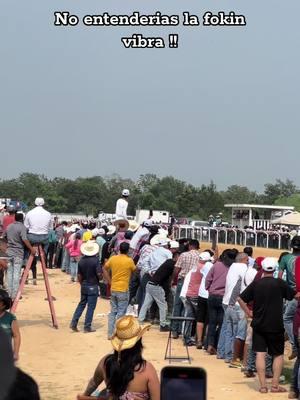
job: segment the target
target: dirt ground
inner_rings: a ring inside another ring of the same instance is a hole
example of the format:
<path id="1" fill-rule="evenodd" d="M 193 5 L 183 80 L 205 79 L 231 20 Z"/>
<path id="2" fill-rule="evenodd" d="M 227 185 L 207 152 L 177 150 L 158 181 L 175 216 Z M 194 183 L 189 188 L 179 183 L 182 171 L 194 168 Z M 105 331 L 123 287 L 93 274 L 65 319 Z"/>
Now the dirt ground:
<path id="1" fill-rule="evenodd" d="M 94 321 L 95 333 L 88 334 L 71 332 L 69 328 L 70 319 L 79 299 L 79 284 L 69 284 L 69 276 L 59 270 L 50 270 L 49 272 L 52 294 L 56 297 L 55 308 L 59 325 L 58 330 L 52 328 L 48 302 L 44 300 L 46 296 L 41 271 L 39 271 L 37 286 L 29 285 L 25 287 L 23 298 L 20 302 L 16 313 L 21 329 L 22 339 L 19 366 L 34 377 L 39 384 L 42 400 L 74 400 L 77 393 L 82 393 L 100 358 L 111 351 L 111 346 L 107 338 L 107 313 L 109 309 L 109 301 L 101 299 L 98 301 Z M 239 370 L 229 368 L 224 362 L 206 354 L 201 350 L 191 349 L 192 365 L 205 368 L 208 376 L 208 399 L 217 399 L 228 400 L 237 399 L 250 400 L 257 397 L 263 400 L 269 396 L 256 393 L 257 383 L 256 379 L 245 379 Z M 164 354 L 167 342 L 168 333 L 160 333 L 156 325 L 144 336 L 145 358 L 154 364 L 158 372 L 168 363 L 164 361 Z M 256 249 L 254 256 L 265 255 L 277 256 L 280 252 L 272 250 Z M 174 343 L 174 354 L 179 355 L 185 354 L 181 341 L 177 339 Z M 201 250 L 208 248 L 209 244 L 201 243 Z M 278 394 L 277 398 L 287 398 L 286 394 Z M 221 251 L 225 246 L 220 246 Z"/>

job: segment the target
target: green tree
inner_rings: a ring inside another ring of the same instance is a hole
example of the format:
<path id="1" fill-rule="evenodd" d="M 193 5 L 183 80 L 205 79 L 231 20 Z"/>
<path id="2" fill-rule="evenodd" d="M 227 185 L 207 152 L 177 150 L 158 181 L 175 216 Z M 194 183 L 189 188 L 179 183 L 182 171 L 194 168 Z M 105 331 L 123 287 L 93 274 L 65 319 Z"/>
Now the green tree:
<path id="1" fill-rule="evenodd" d="M 294 182 L 288 179 L 287 178 L 285 182 L 277 178 L 275 184 L 269 183 L 265 184 L 264 197 L 265 202 L 270 204 L 274 204 L 274 203 L 278 198 L 283 197 L 288 197 L 298 192 L 297 186 L 294 183 Z"/>
<path id="2" fill-rule="evenodd" d="M 296 211 L 300 212 L 300 194 L 298 193 L 296 193 L 288 197 L 282 197 L 278 198 L 275 202 L 275 205 L 290 206 L 294 206 Z"/>

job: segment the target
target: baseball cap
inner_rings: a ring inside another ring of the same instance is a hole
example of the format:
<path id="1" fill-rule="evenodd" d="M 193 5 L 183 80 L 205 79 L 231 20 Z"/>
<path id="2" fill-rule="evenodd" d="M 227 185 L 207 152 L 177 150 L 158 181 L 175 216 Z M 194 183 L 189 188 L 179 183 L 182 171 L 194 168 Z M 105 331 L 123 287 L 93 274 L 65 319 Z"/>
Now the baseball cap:
<path id="1" fill-rule="evenodd" d="M 205 251 L 205 252 L 200 253 L 199 257 L 201 261 L 210 261 L 212 257 L 211 256 L 209 252 Z"/>
<path id="2" fill-rule="evenodd" d="M 130 195 L 130 191 L 128 189 L 124 189 L 122 192 L 122 196 L 124 196 L 128 197 Z"/>
<path id="3" fill-rule="evenodd" d="M 262 262 L 262 269 L 267 272 L 274 272 L 278 266 L 278 262 L 277 258 L 273 257 L 266 257 Z"/>

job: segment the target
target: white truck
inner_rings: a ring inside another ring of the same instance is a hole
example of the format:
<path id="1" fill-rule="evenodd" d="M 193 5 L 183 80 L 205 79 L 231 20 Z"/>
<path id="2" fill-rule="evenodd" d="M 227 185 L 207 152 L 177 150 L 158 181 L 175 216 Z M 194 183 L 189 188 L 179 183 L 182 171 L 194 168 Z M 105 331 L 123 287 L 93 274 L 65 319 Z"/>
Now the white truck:
<path id="1" fill-rule="evenodd" d="M 160 224 L 165 224 L 169 223 L 169 220 L 170 214 L 168 211 L 152 210 L 138 209 L 140 210 L 136 210 L 135 220 L 140 224 L 142 224 L 145 220 L 150 219 L 152 219 L 155 223 Z"/>

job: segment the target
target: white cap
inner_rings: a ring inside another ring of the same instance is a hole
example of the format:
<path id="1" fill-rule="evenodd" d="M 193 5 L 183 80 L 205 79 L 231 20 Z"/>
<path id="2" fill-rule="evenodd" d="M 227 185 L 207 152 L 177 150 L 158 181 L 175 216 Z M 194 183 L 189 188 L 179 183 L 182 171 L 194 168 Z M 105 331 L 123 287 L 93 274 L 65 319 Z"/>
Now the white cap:
<path id="1" fill-rule="evenodd" d="M 173 249 L 179 248 L 179 242 L 178 242 L 175 240 L 171 240 L 169 244 L 170 244 L 170 248 Z"/>
<path id="2" fill-rule="evenodd" d="M 143 224 L 144 224 L 144 226 L 148 227 L 153 226 L 153 221 L 150 219 L 146 220 L 145 220 Z"/>
<path id="3" fill-rule="evenodd" d="M 45 203 L 44 199 L 40 197 L 37 197 L 35 200 L 35 205 L 38 206 L 43 206 Z"/>
<path id="4" fill-rule="evenodd" d="M 209 261 L 213 258 L 212 257 L 209 252 L 208 252 L 204 251 L 206 252 L 201 252 L 199 256 L 200 260 L 203 261 Z"/>
<path id="5" fill-rule="evenodd" d="M 130 191 L 127 189 L 123 189 L 122 194 L 122 196 L 128 197 L 130 195 Z"/>
<path id="6" fill-rule="evenodd" d="M 278 262 L 277 258 L 273 257 L 266 257 L 262 262 L 262 269 L 267 272 L 274 272 L 278 266 Z"/>

